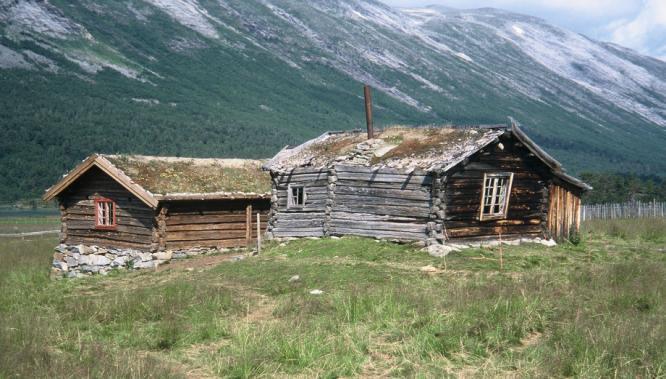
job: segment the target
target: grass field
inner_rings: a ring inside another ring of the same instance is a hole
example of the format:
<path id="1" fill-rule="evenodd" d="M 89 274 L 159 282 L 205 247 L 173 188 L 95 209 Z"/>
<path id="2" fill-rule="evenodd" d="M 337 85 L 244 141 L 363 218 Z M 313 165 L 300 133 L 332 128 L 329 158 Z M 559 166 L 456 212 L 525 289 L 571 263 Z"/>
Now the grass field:
<path id="1" fill-rule="evenodd" d="M 553 248 L 531 245 L 504 247 L 501 271 L 498 249 L 470 249 L 439 260 L 408 246 L 357 238 L 292 241 L 284 246 L 269 244 L 262 256 L 210 267 L 197 267 L 196 260 L 163 272 L 116 273 L 108 277 L 54 281 L 48 279 L 54 236 L 26 240 L 0 238 L 0 377 L 323 377 L 378 376 L 421 377 L 461 376 L 466 377 L 666 377 L 666 220 L 589 222 L 578 245 L 562 244 Z M 428 274 L 420 270 L 429 264 L 437 270 Z M 316 288 L 324 294 L 309 294 Z M 288 280 L 298 274 L 299 281 Z"/>
<path id="2" fill-rule="evenodd" d="M 60 216 L 51 216 L 29 217 L 23 216 L 25 217 L 0 217 L 0 234 L 8 234 L 32 232 L 51 230 L 60 230 Z"/>

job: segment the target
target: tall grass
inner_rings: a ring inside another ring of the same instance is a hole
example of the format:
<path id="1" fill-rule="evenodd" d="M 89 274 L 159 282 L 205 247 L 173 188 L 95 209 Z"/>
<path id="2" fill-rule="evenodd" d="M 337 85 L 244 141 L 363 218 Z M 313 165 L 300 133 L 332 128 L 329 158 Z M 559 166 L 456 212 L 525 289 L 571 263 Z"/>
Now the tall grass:
<path id="1" fill-rule="evenodd" d="M 220 265 L 209 270 L 133 273 L 86 280 L 52 281 L 47 277 L 53 238 L 0 241 L 0 376 L 51 377 L 178 377 L 193 372 L 236 378 L 287 376 L 310 377 L 382 377 L 503 376 L 528 377 L 661 377 L 666 375 L 666 261 L 662 232 L 657 227 L 656 238 L 646 237 L 639 227 L 619 224 L 625 234 L 611 236 L 612 227 L 605 224 L 585 224 L 584 242 L 576 246 L 565 244 L 549 249 L 535 245 L 504 247 L 504 267 L 500 269 L 496 249 L 473 249 L 448 256 L 445 262 L 408 246 L 357 238 L 294 241 L 284 246 L 269 243 L 260 257 Z M 428 264 L 440 270 L 437 274 L 425 274 L 418 269 Z M 321 296 L 309 293 L 313 289 L 323 290 Z M 288 281 L 295 274 L 300 280 Z"/>
<path id="2" fill-rule="evenodd" d="M 666 218 L 641 218 L 637 219 L 592 220 L 585 221 L 581 227 L 584 233 L 623 239 L 626 240 L 640 240 L 656 242 L 666 242 Z"/>
<path id="3" fill-rule="evenodd" d="M 139 274 L 138 283 L 124 283 L 120 276 L 110 285 L 102 278 L 79 281 L 54 281 L 48 277 L 54 238 L 41 238 L 33 240 L 0 240 L 0 247 L 0 335 L 0 376 L 48 377 L 180 377 L 183 373 L 172 369 L 171 365 L 146 353 L 153 351 L 168 351 L 179 347 L 221 338 L 228 334 L 224 316 L 239 311 L 230 291 L 187 280 L 183 278 L 170 280 L 163 283 L 145 279 L 152 274 Z"/>

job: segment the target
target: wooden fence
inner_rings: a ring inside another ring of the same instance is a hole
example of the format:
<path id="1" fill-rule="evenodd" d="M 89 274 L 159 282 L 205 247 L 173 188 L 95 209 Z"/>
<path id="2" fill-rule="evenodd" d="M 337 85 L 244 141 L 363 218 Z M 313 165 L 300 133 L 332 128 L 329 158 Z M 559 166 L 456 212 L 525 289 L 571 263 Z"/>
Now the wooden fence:
<path id="1" fill-rule="evenodd" d="M 582 205 L 581 210 L 581 220 L 606 219 L 637 218 L 649 218 L 666 217 L 666 202 L 659 202 L 655 201 L 649 202 L 644 202 L 637 201 L 618 204 L 590 204 Z"/>

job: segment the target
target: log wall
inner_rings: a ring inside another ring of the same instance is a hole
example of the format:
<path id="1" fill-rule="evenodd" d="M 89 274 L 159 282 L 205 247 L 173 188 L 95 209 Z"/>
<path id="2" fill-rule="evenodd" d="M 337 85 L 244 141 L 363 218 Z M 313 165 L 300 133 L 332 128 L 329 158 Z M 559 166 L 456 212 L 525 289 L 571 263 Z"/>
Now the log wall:
<path id="1" fill-rule="evenodd" d="M 547 219 L 549 190 L 548 185 L 551 176 L 545 166 L 525 148 L 519 143 L 511 138 L 504 137 L 497 143 L 493 144 L 471 157 L 458 168 L 447 173 L 442 182 L 445 194 L 445 213 L 443 217 L 445 239 L 470 239 L 497 238 L 501 232 L 503 238 L 532 237 L 544 237 L 547 232 Z M 509 201 L 509 208 L 505 219 L 479 221 L 484 172 L 513 172 L 514 176 Z"/>
<path id="2" fill-rule="evenodd" d="M 268 228 L 269 233 L 275 237 L 320 237 L 325 235 L 324 226 L 326 218 L 326 206 L 329 188 L 328 171 L 309 168 L 298 168 L 286 173 L 272 173 L 272 210 Z M 287 207 L 288 195 L 288 188 L 290 184 L 304 187 L 307 198 L 304 207 Z"/>
<path id="3" fill-rule="evenodd" d="M 145 250 L 155 250 L 156 246 L 153 242 L 153 232 L 155 228 L 155 211 L 146 205 L 97 167 L 91 169 L 80 178 L 58 197 L 60 204 L 62 224 L 61 243 L 72 245 L 81 244 L 109 247 L 135 248 Z M 113 230 L 103 230 L 95 228 L 95 211 L 94 200 L 97 196 L 112 199 L 116 204 L 116 217 L 117 227 Z"/>
<path id="4" fill-rule="evenodd" d="M 548 229 L 552 237 L 560 240 L 569 238 L 572 231 L 577 232 L 580 227 L 580 220 L 581 200 L 579 195 L 569 190 L 563 186 L 554 183 L 550 185 L 550 197 L 547 224 Z"/>
<path id="5" fill-rule="evenodd" d="M 373 169 L 365 167 L 337 165 L 330 173 L 331 190 L 326 232 L 331 235 L 354 235 L 401 240 L 425 240 L 427 236 L 426 230 L 431 210 L 431 191 L 432 176 L 422 171 L 415 171 L 409 174 L 393 169 Z"/>
<path id="6" fill-rule="evenodd" d="M 229 247 L 243 247 L 248 246 L 256 242 L 257 236 L 256 214 L 261 213 L 262 230 L 266 229 L 267 220 L 270 208 L 270 200 L 228 200 L 182 201 L 166 202 L 162 204 L 158 218 L 158 236 L 160 249 L 167 249 L 171 250 L 201 247 L 224 248 Z"/>

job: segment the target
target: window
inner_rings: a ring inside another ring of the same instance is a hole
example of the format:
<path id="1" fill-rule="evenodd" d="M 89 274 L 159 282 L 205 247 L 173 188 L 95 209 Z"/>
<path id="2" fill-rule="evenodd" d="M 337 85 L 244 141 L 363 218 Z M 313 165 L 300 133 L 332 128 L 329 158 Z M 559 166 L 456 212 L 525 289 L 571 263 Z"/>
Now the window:
<path id="1" fill-rule="evenodd" d="M 297 207 L 301 207 L 305 206 L 306 196 L 304 187 L 298 186 L 292 186 L 290 185 L 288 189 L 288 208 Z"/>
<path id="2" fill-rule="evenodd" d="M 484 179 L 482 191 L 480 220 L 497 219 L 505 218 L 507 214 L 512 183 L 513 173 L 496 173 L 492 174 L 484 174 Z"/>
<path id="3" fill-rule="evenodd" d="M 95 210 L 96 214 L 95 223 L 95 227 L 98 229 L 115 229 L 116 225 L 116 208 L 115 204 L 112 200 L 104 198 L 96 198 L 95 201 Z"/>

